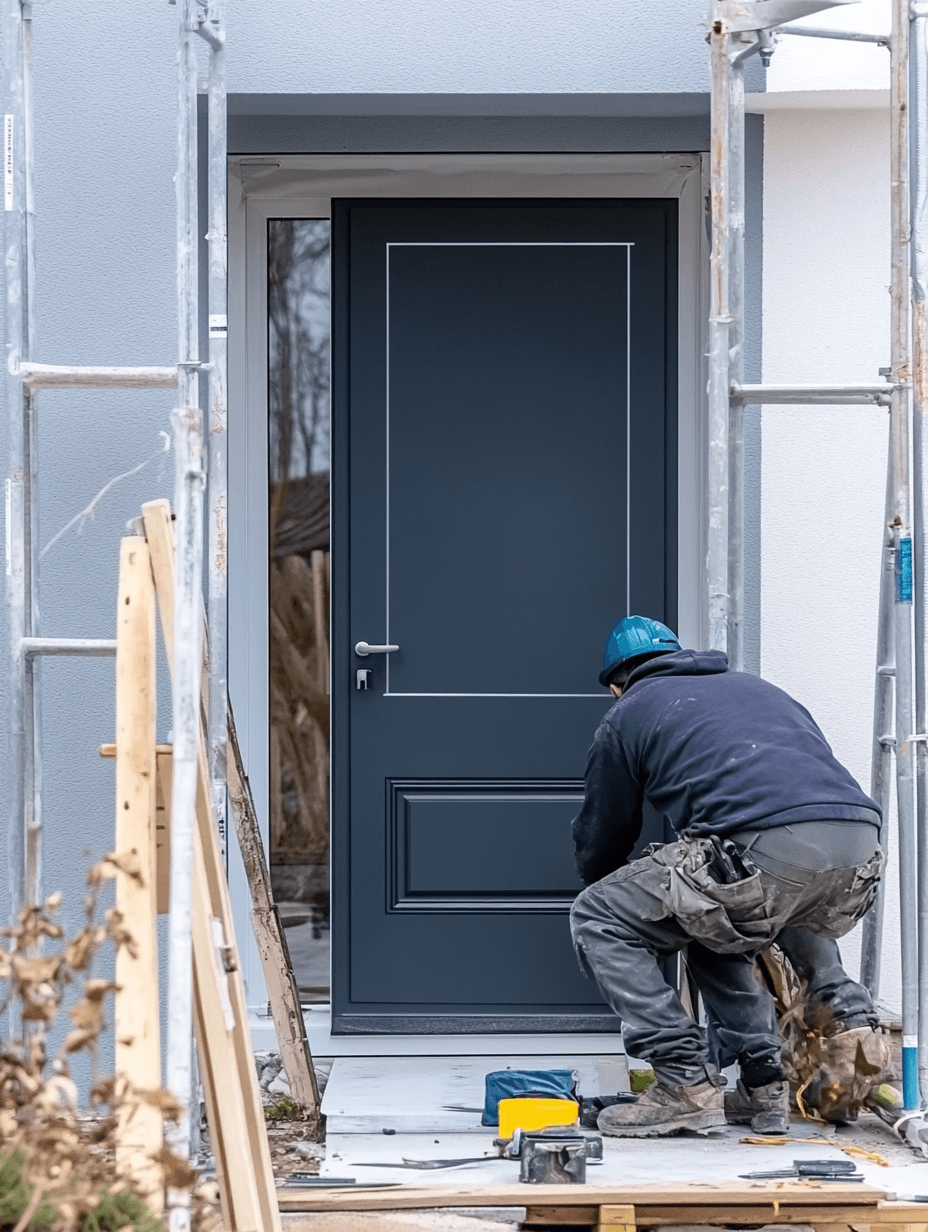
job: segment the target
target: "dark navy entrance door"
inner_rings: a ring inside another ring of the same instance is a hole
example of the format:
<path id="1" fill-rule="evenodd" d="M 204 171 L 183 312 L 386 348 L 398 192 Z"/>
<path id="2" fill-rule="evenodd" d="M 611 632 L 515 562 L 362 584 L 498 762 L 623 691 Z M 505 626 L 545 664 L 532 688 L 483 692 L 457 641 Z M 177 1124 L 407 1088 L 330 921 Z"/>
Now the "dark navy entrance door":
<path id="1" fill-rule="evenodd" d="M 676 202 L 657 200 L 362 202 L 333 203 L 333 1022 L 337 1032 L 414 1032 L 614 1030 L 617 1022 L 578 968 L 570 945 L 567 912 L 580 886 L 573 867 L 569 823 L 580 803 L 585 752 L 610 699 L 597 683 L 602 643 L 611 624 L 630 609 L 676 622 Z M 359 655 L 358 642 L 397 650 Z"/>

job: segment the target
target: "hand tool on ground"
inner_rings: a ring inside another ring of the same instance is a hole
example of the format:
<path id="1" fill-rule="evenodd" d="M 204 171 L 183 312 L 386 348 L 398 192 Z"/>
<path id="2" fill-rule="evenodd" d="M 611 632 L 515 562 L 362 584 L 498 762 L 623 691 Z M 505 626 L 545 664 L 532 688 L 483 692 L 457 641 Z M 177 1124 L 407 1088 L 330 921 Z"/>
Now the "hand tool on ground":
<path id="1" fill-rule="evenodd" d="M 511 1145 L 517 1147 L 520 1160 L 519 1182 L 531 1184 L 584 1184 L 586 1180 L 586 1168 L 588 1156 L 588 1139 L 572 1126 L 565 1128 L 548 1128 L 540 1131 L 520 1133 L 518 1145 L 514 1139 Z M 601 1158 L 602 1142 L 601 1137 L 598 1141 Z"/>
<path id="2" fill-rule="evenodd" d="M 491 1162 L 505 1157 L 498 1155 L 483 1155 L 485 1156 L 438 1160 L 415 1160 L 403 1158 L 402 1162 L 369 1161 L 354 1163 L 350 1166 L 357 1167 L 402 1168 L 420 1170 L 435 1170 L 463 1166 L 469 1164 Z"/>
<path id="3" fill-rule="evenodd" d="M 352 1177 L 325 1177 L 303 1172 L 293 1172 L 282 1182 L 283 1186 L 299 1187 L 338 1188 L 345 1187 L 357 1184 L 357 1179 Z M 398 1187 L 399 1183 L 391 1182 L 377 1182 L 365 1184 L 362 1188 L 370 1188 Z"/>
<path id="4" fill-rule="evenodd" d="M 863 1174 L 858 1172 L 854 1163 L 845 1159 L 824 1159 L 820 1160 L 794 1160 L 792 1168 L 746 1174 L 741 1174 L 740 1179 L 787 1179 L 791 1178 L 844 1181 L 863 1181 Z"/>

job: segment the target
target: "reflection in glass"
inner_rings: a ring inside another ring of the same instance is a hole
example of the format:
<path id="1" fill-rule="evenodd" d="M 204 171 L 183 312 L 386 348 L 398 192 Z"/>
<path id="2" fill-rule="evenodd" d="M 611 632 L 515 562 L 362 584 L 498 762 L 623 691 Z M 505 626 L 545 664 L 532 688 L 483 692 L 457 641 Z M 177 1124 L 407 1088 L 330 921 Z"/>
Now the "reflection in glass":
<path id="1" fill-rule="evenodd" d="M 285 219 L 268 221 L 268 362 L 270 513 L 270 721 L 271 871 L 275 897 L 280 909 L 302 1001 L 329 1000 L 329 630 L 330 300 L 330 221 Z"/>

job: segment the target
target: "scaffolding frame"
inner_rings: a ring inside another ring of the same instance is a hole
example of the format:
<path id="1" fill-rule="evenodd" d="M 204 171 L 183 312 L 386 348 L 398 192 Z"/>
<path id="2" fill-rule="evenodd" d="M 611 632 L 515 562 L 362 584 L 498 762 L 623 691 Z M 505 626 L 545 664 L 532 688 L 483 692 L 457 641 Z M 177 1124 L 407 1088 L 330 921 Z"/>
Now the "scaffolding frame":
<path id="1" fill-rule="evenodd" d="M 892 0 L 892 29 L 888 36 L 810 27 L 788 27 L 784 23 L 855 0 L 713 0 L 709 36 L 711 55 L 711 220 L 709 354 L 709 520 L 707 561 L 710 646 L 729 654 L 732 668 L 743 669 L 743 408 L 745 404 L 872 405 L 888 407 L 890 423 L 885 515 L 882 540 L 870 795 L 889 813 L 893 756 L 897 799 L 903 995 L 903 1075 L 905 1108 L 918 1109 L 928 1103 L 928 754 L 926 742 L 924 577 L 928 576 L 924 482 L 925 417 L 928 413 L 928 348 L 925 305 L 928 270 L 928 8 L 926 0 Z M 890 361 L 881 384 L 791 385 L 743 384 L 744 282 L 744 63 L 756 53 L 767 63 L 779 34 L 877 44 L 889 49 L 891 133 Z M 860 977 L 875 996 L 879 989 L 883 893 L 865 920 Z"/>
<path id="2" fill-rule="evenodd" d="M 4 123 L 5 392 L 9 437 L 9 469 L 6 484 L 7 597 L 9 632 L 11 806 L 7 827 L 12 910 L 42 899 L 41 732 L 40 662 L 43 656 L 115 656 L 115 641 L 43 636 L 38 613 L 38 554 L 35 534 L 39 481 L 36 445 L 39 390 L 64 388 L 177 389 L 173 434 L 175 454 L 175 531 L 178 580 L 175 605 L 176 677 L 172 693 L 174 756 L 168 974 L 167 1085 L 185 1110 L 173 1129 L 173 1147 L 182 1155 L 189 1153 L 192 1064 L 191 874 L 193 858 L 197 744 L 203 664 L 203 572 L 204 500 L 209 512 L 207 609 L 210 633 L 207 739 L 213 804 L 224 828 L 226 815 L 227 647 L 227 443 L 226 374 L 227 342 L 225 0 L 175 0 L 177 20 L 177 263 L 178 357 L 176 365 L 155 367 L 88 367 L 36 363 L 31 0 L 2 0 Z M 208 44 L 208 360 L 201 359 L 199 337 L 197 110 L 197 42 Z M 190 1225 L 189 1194 L 169 1192 L 171 1232 L 186 1232 Z M 202 373 L 208 376 L 208 418 L 205 424 L 199 385 Z"/>

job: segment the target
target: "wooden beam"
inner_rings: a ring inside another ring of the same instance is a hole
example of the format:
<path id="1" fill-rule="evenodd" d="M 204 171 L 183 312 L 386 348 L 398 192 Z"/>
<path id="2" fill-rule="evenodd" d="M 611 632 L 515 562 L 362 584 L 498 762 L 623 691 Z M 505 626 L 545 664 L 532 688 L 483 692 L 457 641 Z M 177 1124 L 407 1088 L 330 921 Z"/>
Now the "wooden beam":
<path id="1" fill-rule="evenodd" d="M 635 1217 L 635 1207 L 630 1205 L 602 1204 L 599 1208 L 599 1218 L 597 1226 L 597 1232 L 636 1232 Z"/>
<path id="2" fill-rule="evenodd" d="M 928 1225 L 924 1217 L 916 1221 L 888 1223 L 882 1221 L 870 1225 L 869 1232 L 926 1232 Z M 816 1226 L 816 1232 L 824 1232 L 824 1230 Z"/>
<path id="3" fill-rule="evenodd" d="M 579 1192 L 573 1186 L 504 1184 L 491 1187 L 445 1189 L 407 1184 L 388 1189 L 354 1187 L 330 1191 L 289 1189 L 278 1192 L 282 1211 L 414 1209 L 426 1207 L 525 1205 L 530 1196 L 532 1208 L 544 1206 L 634 1205 L 639 1226 L 663 1224 L 748 1224 L 785 1223 L 866 1225 L 887 1222 L 884 1191 L 867 1185 L 835 1182 L 754 1182 L 671 1184 L 660 1186 L 612 1186 L 589 1183 Z M 913 1221 L 913 1204 L 907 1204 L 908 1220 Z"/>
<path id="4" fill-rule="evenodd" d="M 210 1126 L 219 1165 L 221 1149 L 228 1152 L 227 1168 L 219 1170 L 221 1193 L 224 1189 L 235 1221 L 224 1212 L 229 1232 L 279 1232 L 281 1225 L 264 1116 L 247 1023 L 247 1011 L 229 893 L 212 805 L 205 741 L 199 732 L 196 824 L 194 909 L 199 901 L 208 919 L 212 965 L 205 966 L 206 942 L 196 923 L 194 927 L 195 990 L 198 1013 L 198 1051 L 211 1088 Z M 169 666 L 173 680 L 175 567 L 173 527 L 167 500 L 143 504 L 143 522 L 150 553 Z M 222 1021 L 228 1028 L 224 1035 L 219 1029 L 211 971 L 217 975 Z M 238 1175 L 238 1165 L 231 1162 L 241 1149 L 248 1158 L 249 1182 Z M 249 1208 L 254 1199 L 246 1189 L 254 1181 L 258 1210 Z M 217 931 L 223 971 L 217 971 Z M 235 1197 L 235 1186 L 243 1186 L 240 1204 Z M 224 1148 L 218 1148 L 218 1138 L 224 1139 Z"/>
<path id="5" fill-rule="evenodd" d="M 576 1226 L 596 1228 L 600 1207 L 592 1205 L 564 1206 L 537 1205 L 532 1204 L 527 1207 L 527 1216 L 523 1226 L 527 1228 L 540 1225 L 545 1228 L 554 1227 L 572 1227 Z"/>
<path id="6" fill-rule="evenodd" d="M 263 1209 L 258 1190 L 260 1167 L 253 1166 L 248 1133 L 243 1131 L 255 1113 L 242 1086 L 235 1078 L 237 1066 L 233 1039 L 237 1024 L 228 994 L 227 954 L 218 952 L 208 892 L 203 874 L 203 852 L 199 833 L 194 834 L 195 845 L 192 914 L 195 1025 L 198 1051 L 212 1145 L 220 1184 L 223 1224 L 231 1232 L 263 1232 Z"/>
<path id="7" fill-rule="evenodd" d="M 172 746 L 158 746 L 156 750 L 157 779 L 155 825 L 156 894 L 158 914 L 169 914 L 170 906 L 171 831 L 170 826 L 170 816 L 172 792 Z"/>
<path id="8" fill-rule="evenodd" d="M 116 875 L 115 906 L 134 942 L 132 949 L 121 945 L 116 954 L 115 975 L 118 990 L 115 1000 L 115 1073 L 132 1088 L 153 1092 L 161 1087 L 159 988 L 156 929 L 155 850 L 155 749 L 156 727 L 155 600 L 148 548 L 144 537 L 126 537 L 121 542 L 117 608 L 115 788 L 116 803 L 115 848 L 122 869 Z M 163 1118 L 160 1108 L 130 1099 L 120 1105 L 116 1152 L 117 1170 L 131 1179 L 155 1215 L 163 1211 L 163 1178 L 157 1156 L 163 1146 Z"/>
<path id="9" fill-rule="evenodd" d="M 172 746 L 168 744 L 155 745 L 156 766 L 157 764 L 155 807 L 155 852 L 157 913 L 166 915 L 169 911 L 170 893 L 170 831 L 169 827 L 172 773 Z M 102 744 L 98 750 L 102 758 L 116 758 L 116 744 Z"/>
<path id="10" fill-rule="evenodd" d="M 789 1205 L 773 1201 L 766 1203 L 750 1204 L 746 1202 L 712 1206 L 677 1203 L 670 1205 L 645 1205 L 635 1203 L 639 1223 L 650 1225 L 682 1226 L 711 1224 L 715 1225 L 812 1224 L 854 1223 L 869 1224 L 876 1216 L 876 1206 L 831 1205 L 818 1207 Z"/>
<path id="11" fill-rule="evenodd" d="M 241 854 L 253 902 L 252 923 L 261 960 L 281 1056 L 295 1101 L 311 1112 L 319 1113 L 320 1100 L 297 989 L 283 927 L 271 892 L 270 881 L 256 813 L 247 777 L 244 770 L 233 717 L 230 708 L 228 719 L 227 785 Z"/>
<path id="12" fill-rule="evenodd" d="M 160 620 L 169 668 L 173 681 L 174 663 L 174 602 L 173 598 L 175 582 L 173 525 L 170 504 L 167 499 L 144 503 L 142 509 L 143 523 L 150 553 Z"/>

